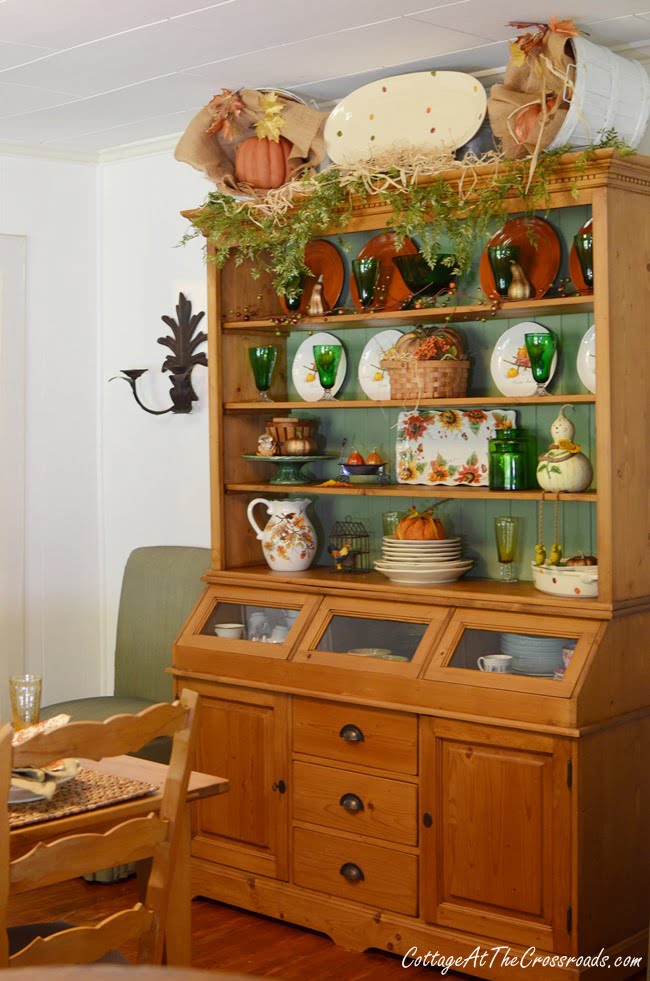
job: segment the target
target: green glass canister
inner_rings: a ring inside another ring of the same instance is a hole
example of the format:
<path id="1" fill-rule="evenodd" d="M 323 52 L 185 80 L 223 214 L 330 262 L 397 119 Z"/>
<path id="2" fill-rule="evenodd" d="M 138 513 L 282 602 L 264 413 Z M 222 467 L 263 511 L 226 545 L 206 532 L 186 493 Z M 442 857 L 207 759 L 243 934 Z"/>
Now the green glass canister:
<path id="1" fill-rule="evenodd" d="M 531 489 L 537 485 L 534 478 L 536 466 L 536 445 L 533 435 L 524 429 L 514 428 L 499 431 L 497 435 L 489 441 L 489 485 L 491 490 L 521 491 Z"/>

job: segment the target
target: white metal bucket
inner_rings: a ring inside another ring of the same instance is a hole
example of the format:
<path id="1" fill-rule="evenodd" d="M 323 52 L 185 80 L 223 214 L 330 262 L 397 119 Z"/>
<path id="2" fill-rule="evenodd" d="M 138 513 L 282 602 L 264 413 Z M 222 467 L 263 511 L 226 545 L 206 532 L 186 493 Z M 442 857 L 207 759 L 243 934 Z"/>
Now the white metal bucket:
<path id="1" fill-rule="evenodd" d="M 574 87 L 567 116 L 560 130 L 547 149 L 554 149 L 566 145 L 584 147 L 598 142 L 604 133 L 613 129 L 622 140 L 634 149 L 638 146 L 644 134 L 650 113 L 650 78 L 644 67 L 637 61 L 627 59 L 581 37 L 571 39 L 577 63 L 566 72 L 574 74 Z"/>

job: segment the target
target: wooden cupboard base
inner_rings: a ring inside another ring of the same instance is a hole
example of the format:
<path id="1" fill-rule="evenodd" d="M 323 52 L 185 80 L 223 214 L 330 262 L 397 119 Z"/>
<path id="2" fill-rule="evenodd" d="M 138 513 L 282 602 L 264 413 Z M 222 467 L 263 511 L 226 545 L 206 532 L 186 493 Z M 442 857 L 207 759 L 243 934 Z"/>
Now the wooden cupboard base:
<path id="1" fill-rule="evenodd" d="M 443 958 L 467 958 L 468 962 L 455 968 L 458 972 L 493 981 L 511 981 L 518 977 L 536 981 L 598 981 L 606 974 L 608 981 L 621 981 L 639 974 L 640 965 L 614 967 L 614 959 L 640 957 L 644 963 L 648 947 L 648 930 L 643 931 L 604 952 L 610 957 L 611 967 L 569 967 L 529 966 L 524 970 L 501 963 L 502 953 L 497 953 L 490 966 L 490 952 L 484 965 L 479 964 L 477 950 L 491 952 L 495 947 L 506 948 L 509 957 L 518 957 L 525 953 L 525 948 L 429 925 L 420 920 L 361 906 L 275 880 L 220 866 L 204 860 L 193 858 L 192 894 L 215 900 L 324 933 L 340 946 L 361 952 L 372 947 L 404 956 L 415 947 L 421 956 L 430 951 Z"/>

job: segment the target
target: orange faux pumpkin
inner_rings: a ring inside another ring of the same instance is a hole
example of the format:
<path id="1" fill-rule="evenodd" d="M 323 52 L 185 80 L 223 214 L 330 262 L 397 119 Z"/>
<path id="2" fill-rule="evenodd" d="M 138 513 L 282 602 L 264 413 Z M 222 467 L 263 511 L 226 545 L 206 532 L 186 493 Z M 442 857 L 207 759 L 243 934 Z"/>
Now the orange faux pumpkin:
<path id="1" fill-rule="evenodd" d="M 363 465 L 365 462 L 363 456 L 354 448 L 347 460 L 347 464 L 352 465 Z"/>
<path id="2" fill-rule="evenodd" d="M 531 131 L 541 115 L 542 109 L 541 103 L 535 103 L 522 108 L 515 117 L 514 130 L 515 139 L 521 144 L 528 142 Z M 546 109 L 547 113 L 555 107 L 556 101 L 556 97 L 552 96 L 547 96 L 546 101 Z"/>
<path id="3" fill-rule="evenodd" d="M 384 462 L 381 457 L 375 448 L 366 458 L 366 463 L 370 465 L 380 465 Z"/>
<path id="4" fill-rule="evenodd" d="M 445 338 L 457 349 L 459 361 L 465 357 L 465 343 L 459 332 L 450 326 L 425 328 L 421 326 L 414 330 L 402 335 L 395 345 L 396 352 L 403 355 L 408 354 L 414 355 L 424 340 L 433 335 Z"/>
<path id="5" fill-rule="evenodd" d="M 419 512 L 412 506 L 407 513 L 399 522 L 395 531 L 395 537 L 400 540 L 440 540 L 447 537 L 442 522 L 428 511 Z"/>
<path id="6" fill-rule="evenodd" d="M 237 148 L 235 158 L 235 174 L 237 181 L 259 189 L 271 189 L 280 187 L 289 179 L 291 172 L 288 161 L 291 150 L 291 143 L 280 135 L 278 143 L 265 137 L 253 136 L 243 141 Z"/>

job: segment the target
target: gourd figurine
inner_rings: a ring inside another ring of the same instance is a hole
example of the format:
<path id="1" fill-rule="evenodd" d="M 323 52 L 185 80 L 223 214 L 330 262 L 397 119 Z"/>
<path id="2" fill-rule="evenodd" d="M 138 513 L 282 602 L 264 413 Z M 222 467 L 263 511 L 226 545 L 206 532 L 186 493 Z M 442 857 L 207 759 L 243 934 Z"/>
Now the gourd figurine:
<path id="1" fill-rule="evenodd" d="M 512 277 L 507 295 L 509 300 L 520 301 L 528 299 L 533 295 L 534 290 L 523 268 L 516 261 L 511 261 L 510 265 Z"/>
<path id="2" fill-rule="evenodd" d="M 559 492 L 578 493 L 584 491 L 590 486 L 593 475 L 592 464 L 586 455 L 581 451 L 581 447 L 574 442 L 575 428 L 571 420 L 565 416 L 564 412 L 569 406 L 564 404 L 550 429 L 553 441 L 547 452 L 540 456 L 536 474 L 539 485 L 544 490 L 551 492 Z"/>
<path id="3" fill-rule="evenodd" d="M 315 317 L 323 316 L 327 312 L 326 310 L 323 292 L 323 275 L 321 275 L 313 287 L 307 310 L 308 316 Z"/>
<path id="4" fill-rule="evenodd" d="M 271 434 L 265 433 L 258 437 L 257 455 L 267 457 L 275 456 L 277 452 L 277 445 Z"/>

